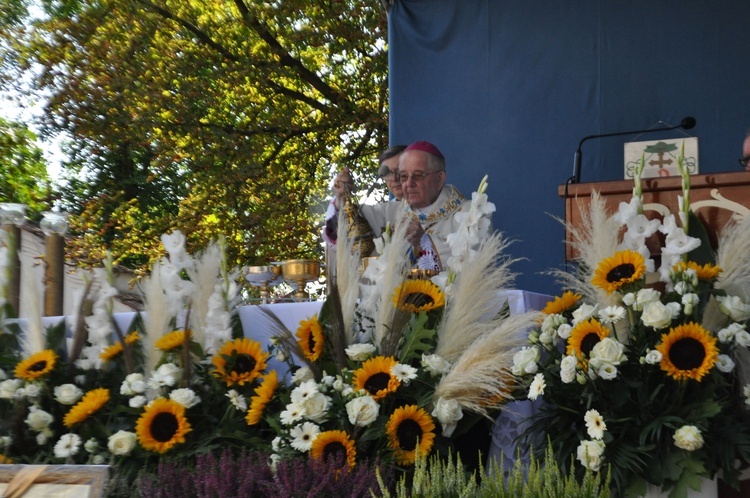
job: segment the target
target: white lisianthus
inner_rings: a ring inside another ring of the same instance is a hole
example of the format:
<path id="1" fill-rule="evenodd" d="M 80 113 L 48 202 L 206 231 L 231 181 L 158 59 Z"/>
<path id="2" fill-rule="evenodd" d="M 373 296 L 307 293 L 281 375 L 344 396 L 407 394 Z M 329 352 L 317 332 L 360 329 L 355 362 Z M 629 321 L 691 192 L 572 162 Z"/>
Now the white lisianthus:
<path id="1" fill-rule="evenodd" d="M 566 384 L 571 383 L 575 380 L 576 374 L 577 360 L 575 356 L 571 355 L 565 355 L 561 361 L 560 368 L 560 373 L 561 381 Z"/>
<path id="2" fill-rule="evenodd" d="M 417 369 L 409 365 L 401 363 L 398 363 L 391 368 L 390 373 L 400 381 L 406 385 L 408 385 L 410 381 L 417 377 Z"/>
<path id="3" fill-rule="evenodd" d="M 750 384 L 743 386 L 743 396 L 745 399 L 745 404 L 746 404 L 750 405 Z"/>
<path id="4" fill-rule="evenodd" d="M 569 338 L 572 330 L 572 326 L 567 323 L 563 323 L 565 324 L 560 325 L 557 330 L 557 334 L 561 339 L 566 340 Z"/>
<path id="5" fill-rule="evenodd" d="M 541 335 L 540 333 L 538 339 L 541 344 L 545 345 L 549 345 L 553 344 L 554 336 L 554 331 L 550 332 L 551 331 L 542 331 Z"/>
<path id="6" fill-rule="evenodd" d="M 314 378 L 313 372 L 307 367 L 303 366 L 296 370 L 292 376 L 292 380 L 295 384 L 299 384 L 306 381 Z"/>
<path id="7" fill-rule="evenodd" d="M 195 406 L 201 402 L 200 398 L 192 389 L 188 388 L 180 388 L 174 390 L 169 394 L 169 398 L 178 403 L 184 407 L 189 409 Z"/>
<path id="8" fill-rule="evenodd" d="M 295 449 L 301 452 L 306 452 L 310 450 L 314 441 L 320 432 L 320 429 L 317 425 L 310 422 L 304 422 L 303 424 L 293 427 L 290 431 L 290 436 L 292 437 L 291 446 Z"/>
<path id="9" fill-rule="evenodd" d="M 538 396 L 543 395 L 546 384 L 542 373 L 537 373 L 531 383 L 529 389 L 528 397 L 531 401 L 536 400 Z"/>
<path id="10" fill-rule="evenodd" d="M 745 330 L 741 330 L 736 332 L 734 336 L 734 340 L 736 344 L 742 347 L 750 347 L 750 334 Z"/>
<path id="11" fill-rule="evenodd" d="M 136 446 L 137 436 L 135 433 L 123 430 L 120 430 L 109 437 L 108 440 L 107 446 L 110 452 L 114 455 L 121 456 L 128 456 Z"/>
<path id="12" fill-rule="evenodd" d="M 99 448 L 99 444 L 97 440 L 94 438 L 89 438 L 84 444 L 84 449 L 89 453 L 94 453 Z"/>
<path id="13" fill-rule="evenodd" d="M 102 465 L 105 463 L 105 459 L 103 455 L 93 455 L 92 458 L 92 464 L 97 465 Z"/>
<path id="14" fill-rule="evenodd" d="M 316 392 L 308 397 L 302 402 L 307 418 L 316 422 L 321 423 L 327 418 L 331 400 L 328 396 L 320 392 Z"/>
<path id="15" fill-rule="evenodd" d="M 129 399 L 128 403 L 131 408 L 140 408 L 144 406 L 148 400 L 147 400 L 146 396 L 142 395 L 137 395 Z"/>
<path id="16" fill-rule="evenodd" d="M 463 418 L 463 412 L 459 403 L 455 400 L 449 400 L 442 397 L 439 397 L 435 404 L 433 411 L 430 414 L 438 419 L 442 427 L 442 435 L 446 437 L 450 437 L 457 426 L 457 422 Z"/>
<path id="17" fill-rule="evenodd" d="M 37 432 L 41 432 L 48 428 L 51 423 L 53 422 L 54 418 L 51 414 L 34 406 L 30 407 L 30 411 L 25 420 L 30 429 Z"/>
<path id="18" fill-rule="evenodd" d="M 659 364 L 661 362 L 663 357 L 661 352 L 657 350 L 649 350 L 645 356 L 645 362 L 651 365 Z"/>
<path id="19" fill-rule="evenodd" d="M 451 365 L 447 360 L 436 354 L 423 354 L 421 362 L 422 366 L 433 376 L 444 375 L 450 371 Z"/>
<path id="20" fill-rule="evenodd" d="M 516 352 L 513 357 L 513 365 L 511 370 L 514 375 L 519 375 L 535 373 L 538 371 L 538 362 L 541 358 L 541 352 L 539 348 L 532 346 L 525 347 L 522 347 L 520 351 Z"/>
<path id="21" fill-rule="evenodd" d="M 229 398 L 232 405 L 239 411 L 246 411 L 248 407 L 247 402 L 244 396 L 240 394 L 235 390 L 231 389 L 224 395 Z"/>
<path id="22" fill-rule="evenodd" d="M 557 314 L 551 314 L 546 317 L 542 323 L 541 328 L 542 332 L 547 333 L 551 336 L 553 336 L 558 327 L 563 324 L 567 322 L 564 316 Z"/>
<path id="23" fill-rule="evenodd" d="M 599 367 L 597 371 L 597 375 L 604 380 L 612 380 L 616 378 L 618 374 L 618 370 L 616 366 L 611 364 L 605 363 Z"/>
<path id="24" fill-rule="evenodd" d="M 703 446 L 704 442 L 701 432 L 698 428 L 692 425 L 685 425 L 676 430 L 673 437 L 675 446 L 688 451 L 694 451 L 701 448 Z"/>
<path id="25" fill-rule="evenodd" d="M 377 349 L 373 344 L 367 343 L 360 343 L 356 344 L 352 344 L 345 349 L 346 354 L 349 358 L 354 361 L 364 361 L 368 359 L 371 355 L 377 351 Z"/>
<path id="26" fill-rule="evenodd" d="M 626 310 L 621 306 L 612 305 L 614 306 L 608 306 L 598 312 L 598 317 L 601 322 L 606 324 L 611 323 L 615 323 L 625 318 L 626 314 Z"/>
<path id="27" fill-rule="evenodd" d="M 672 310 L 659 300 L 655 302 L 651 302 L 644 306 L 642 315 L 641 316 L 641 321 L 647 326 L 658 330 L 666 328 L 671 324 L 672 318 Z"/>
<path id="28" fill-rule="evenodd" d="M 605 446 L 603 442 L 599 440 L 586 440 L 581 442 L 581 443 L 577 449 L 577 458 L 585 468 L 595 471 L 599 470 L 604 461 L 603 455 L 605 448 Z"/>
<path id="29" fill-rule="evenodd" d="M 138 394 L 143 394 L 145 391 L 147 386 L 142 373 L 133 373 L 128 375 L 127 375 L 120 388 L 120 393 L 127 396 L 132 396 Z"/>
<path id="30" fill-rule="evenodd" d="M 59 386 L 55 386 L 53 391 L 55 400 L 60 403 L 66 405 L 73 405 L 82 397 L 83 391 L 75 385 L 67 383 L 69 384 L 63 384 Z"/>
<path id="31" fill-rule="evenodd" d="M 581 304 L 572 314 L 573 320 L 572 322 L 573 326 L 581 322 L 583 322 L 594 316 L 598 310 L 598 305 Z"/>
<path id="32" fill-rule="evenodd" d="M 731 318 L 734 322 L 743 322 L 750 319 L 750 305 L 746 304 L 737 296 L 720 296 L 716 298 L 719 303 L 719 307 L 722 312 Z"/>
<path id="33" fill-rule="evenodd" d="M 596 440 L 601 440 L 607 428 L 603 418 L 599 412 L 594 409 L 590 409 L 585 413 L 584 419 L 589 437 Z"/>
<path id="34" fill-rule="evenodd" d="M 692 314 L 694 307 L 699 304 L 700 300 L 697 294 L 693 293 L 687 293 L 682 296 L 681 301 L 684 308 L 684 314 L 688 315 Z"/>
<path id="35" fill-rule="evenodd" d="M 719 354 L 716 360 L 716 368 L 720 371 L 724 373 L 728 373 L 732 371 L 735 366 L 735 362 L 731 358 L 731 357 L 725 354 Z"/>
<path id="36" fill-rule="evenodd" d="M 82 441 L 79 435 L 72 433 L 69 433 L 62 435 L 54 447 L 54 454 L 56 458 L 65 459 L 73 456 L 77 454 L 80 448 Z"/>
<path id="37" fill-rule="evenodd" d="M 53 434 L 51 430 L 47 429 L 43 430 L 45 431 L 40 432 L 37 434 L 35 439 L 38 445 L 41 446 L 45 445 Z"/>
<path id="38" fill-rule="evenodd" d="M 719 341 L 723 343 L 728 343 L 734 340 L 736 333 L 745 329 L 744 325 L 734 322 L 726 327 L 718 331 L 717 336 Z"/>
<path id="39" fill-rule="evenodd" d="M 0 398 L 5 399 L 14 399 L 16 391 L 23 387 L 23 381 L 20 379 L 8 379 L 0 382 Z"/>
<path id="40" fill-rule="evenodd" d="M 349 420 L 352 425 L 359 427 L 366 427 L 373 423 L 377 418 L 379 410 L 379 406 L 372 396 L 367 395 L 355 398 L 346 404 L 346 409 Z"/>
<path id="41" fill-rule="evenodd" d="M 649 288 L 645 288 L 640 290 L 635 294 L 630 293 L 623 297 L 623 303 L 637 311 L 643 310 L 647 304 L 659 301 L 661 298 L 660 292 L 654 289 Z"/>

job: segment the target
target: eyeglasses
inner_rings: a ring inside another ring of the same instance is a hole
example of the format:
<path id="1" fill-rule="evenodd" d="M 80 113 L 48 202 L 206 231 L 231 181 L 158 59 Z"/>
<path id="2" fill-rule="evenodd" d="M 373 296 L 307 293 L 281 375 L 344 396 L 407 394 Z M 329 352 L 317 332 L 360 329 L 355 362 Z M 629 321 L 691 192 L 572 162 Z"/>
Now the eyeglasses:
<path id="1" fill-rule="evenodd" d="M 399 180 L 401 184 L 408 182 L 410 177 L 414 182 L 418 183 L 422 181 L 429 175 L 434 173 L 438 173 L 438 171 L 434 171 L 426 173 L 418 171 L 411 174 L 407 173 L 403 173 L 403 172 L 398 175 Z"/>
<path id="2" fill-rule="evenodd" d="M 392 180 L 399 181 L 399 177 L 397 171 L 390 170 L 381 177 L 385 180 L 388 181 Z"/>
<path id="3" fill-rule="evenodd" d="M 747 168 L 748 164 L 750 161 L 750 154 L 739 159 L 739 163 L 744 167 Z"/>

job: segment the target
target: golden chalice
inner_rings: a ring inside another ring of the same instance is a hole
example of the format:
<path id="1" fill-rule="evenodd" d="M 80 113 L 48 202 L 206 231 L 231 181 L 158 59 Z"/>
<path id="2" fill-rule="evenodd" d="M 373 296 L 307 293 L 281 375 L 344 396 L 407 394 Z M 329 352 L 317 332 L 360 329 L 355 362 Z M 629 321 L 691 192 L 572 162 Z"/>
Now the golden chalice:
<path id="1" fill-rule="evenodd" d="M 302 259 L 294 259 L 281 262 L 281 274 L 288 283 L 293 283 L 297 285 L 297 290 L 293 296 L 300 300 L 309 299 L 308 295 L 305 291 L 306 282 L 314 281 L 318 279 L 320 275 L 320 262 L 316 260 Z"/>
<path id="2" fill-rule="evenodd" d="M 267 304 L 270 293 L 269 286 L 277 281 L 280 272 L 273 266 L 252 266 L 247 269 L 247 273 L 244 278 L 252 285 L 260 288 L 260 297 L 263 304 Z"/>

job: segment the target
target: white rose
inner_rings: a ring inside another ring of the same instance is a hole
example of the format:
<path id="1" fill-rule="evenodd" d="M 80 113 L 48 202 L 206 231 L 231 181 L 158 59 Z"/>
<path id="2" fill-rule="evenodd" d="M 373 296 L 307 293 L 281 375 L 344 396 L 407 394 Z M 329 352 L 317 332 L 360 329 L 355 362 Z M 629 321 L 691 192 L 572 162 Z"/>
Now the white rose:
<path id="1" fill-rule="evenodd" d="M 35 407 L 32 407 L 30 412 L 27 417 L 25 421 L 29 428 L 37 432 L 40 432 L 47 428 L 54 420 L 53 416 L 49 413 Z"/>
<path id="2" fill-rule="evenodd" d="M 671 324 L 672 318 L 672 310 L 659 301 L 649 303 L 643 308 L 643 312 L 641 316 L 641 319 L 644 324 L 655 329 L 662 329 L 667 327 Z"/>
<path id="3" fill-rule="evenodd" d="M 54 396 L 55 400 L 64 405 L 73 405 L 82 397 L 83 391 L 74 384 L 64 384 L 59 386 L 54 387 Z"/>
<path id="4" fill-rule="evenodd" d="M 635 310 L 642 310 L 647 305 L 651 303 L 656 302 L 660 300 L 661 296 L 660 292 L 654 289 L 649 288 L 645 288 L 639 290 L 636 295 L 634 301 L 631 306 Z"/>
<path id="5" fill-rule="evenodd" d="M 186 408 L 191 408 L 195 406 L 201 402 L 200 398 L 192 389 L 186 388 L 181 388 L 172 391 L 169 395 L 169 398 L 178 403 Z"/>
<path id="6" fill-rule="evenodd" d="M 377 348 L 373 344 L 365 343 L 358 344 L 353 344 L 347 347 L 345 350 L 346 353 L 349 358 L 354 361 L 363 361 L 369 358 L 372 354 L 376 352 Z"/>
<path id="7" fill-rule="evenodd" d="M 603 442 L 599 440 L 586 440 L 581 442 L 581 443 L 577 449 L 577 458 L 583 466 L 593 471 L 599 471 L 604 460 L 603 457 L 605 446 Z"/>
<path id="8" fill-rule="evenodd" d="M 440 397 L 437 401 L 431 414 L 438 419 L 442 427 L 442 434 L 446 437 L 450 437 L 454 431 L 457 425 L 457 422 L 463 417 L 463 413 L 459 403 L 455 400 L 448 400 L 442 397 Z"/>
<path id="9" fill-rule="evenodd" d="M 107 446 L 112 455 L 125 456 L 129 455 L 136 445 L 137 437 L 135 433 L 127 431 L 121 430 L 109 437 Z"/>
<path id="10" fill-rule="evenodd" d="M 541 359 L 541 351 L 537 348 L 533 346 L 529 346 L 527 347 L 523 347 L 521 350 L 514 354 L 513 360 L 512 373 L 515 375 L 519 375 L 536 373 L 538 370 L 537 362 Z"/>
<path id="11" fill-rule="evenodd" d="M 728 355 L 724 354 L 719 354 L 716 361 L 716 366 L 718 370 L 724 373 L 729 373 L 734 369 L 735 365 L 734 361 Z"/>
<path id="12" fill-rule="evenodd" d="M 722 312 L 731 318 L 734 322 L 743 322 L 750 319 L 750 305 L 746 304 L 737 296 L 721 296 L 716 298 L 719 303 L 719 307 Z"/>
<path id="13" fill-rule="evenodd" d="M 330 398 L 322 393 L 316 392 L 306 398 L 302 404 L 306 413 L 307 418 L 318 423 L 322 423 L 326 418 L 328 413 L 327 412 L 330 405 Z"/>
<path id="14" fill-rule="evenodd" d="M 0 398 L 5 399 L 13 399 L 17 390 L 21 388 L 23 384 L 23 381 L 19 379 L 8 379 L 0 382 Z"/>
<path id="15" fill-rule="evenodd" d="M 560 325 L 558 329 L 557 328 L 557 333 L 560 338 L 564 340 L 567 340 L 570 336 L 572 330 L 572 326 L 567 323 L 563 323 L 565 324 Z"/>
<path id="16" fill-rule="evenodd" d="M 675 446 L 688 451 L 693 451 L 702 447 L 704 442 L 701 432 L 697 427 L 690 425 L 679 427 L 673 437 Z"/>
<path id="17" fill-rule="evenodd" d="M 597 343 L 592 349 L 589 358 L 613 365 L 618 365 L 627 358 L 624 353 L 624 345 L 618 341 L 610 337 L 605 337 Z"/>
<path id="18" fill-rule="evenodd" d="M 27 383 L 24 389 L 24 393 L 27 398 L 34 398 L 38 397 L 41 391 L 39 384 L 35 383 Z"/>
<path id="19" fill-rule="evenodd" d="M 422 365 L 432 376 L 436 376 L 446 374 L 450 370 L 451 366 L 449 362 L 438 355 L 434 354 L 422 354 Z"/>
<path id="20" fill-rule="evenodd" d="M 346 404 L 346 410 L 350 423 L 359 427 L 364 427 L 368 426 L 376 420 L 379 412 L 379 405 L 371 396 L 368 395 L 355 398 Z"/>
<path id="21" fill-rule="evenodd" d="M 563 383 L 572 383 L 576 376 L 577 359 L 572 355 L 566 355 L 562 360 L 560 366 L 560 376 Z"/>

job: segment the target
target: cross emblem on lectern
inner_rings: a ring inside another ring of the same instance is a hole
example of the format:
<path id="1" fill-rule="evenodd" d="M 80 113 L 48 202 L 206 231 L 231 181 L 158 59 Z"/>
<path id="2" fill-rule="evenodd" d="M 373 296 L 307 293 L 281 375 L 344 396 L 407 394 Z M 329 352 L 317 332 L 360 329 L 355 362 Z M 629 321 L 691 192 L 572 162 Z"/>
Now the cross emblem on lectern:
<path id="1" fill-rule="evenodd" d="M 662 168 L 673 163 L 673 161 L 670 157 L 666 159 L 663 157 L 665 152 L 660 151 L 656 154 L 658 155 L 658 160 L 650 160 L 649 163 L 652 166 L 657 166 L 658 168 Z"/>

